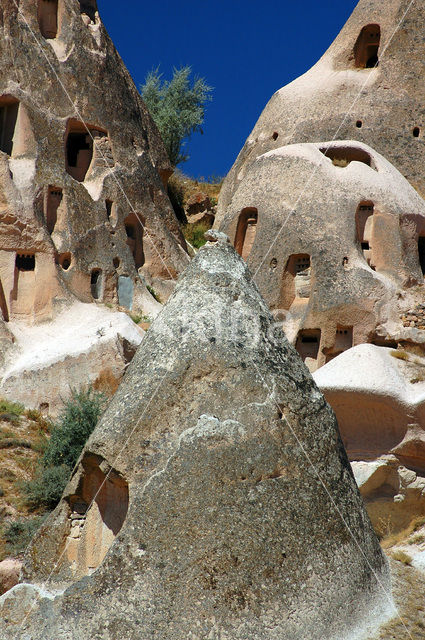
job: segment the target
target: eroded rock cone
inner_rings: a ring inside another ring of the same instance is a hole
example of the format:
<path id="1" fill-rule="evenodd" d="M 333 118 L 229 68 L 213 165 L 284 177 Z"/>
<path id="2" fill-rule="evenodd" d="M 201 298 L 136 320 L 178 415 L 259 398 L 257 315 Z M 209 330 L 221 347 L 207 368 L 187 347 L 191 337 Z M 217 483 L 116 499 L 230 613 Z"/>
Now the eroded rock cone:
<path id="1" fill-rule="evenodd" d="M 244 263 L 220 232 L 211 232 L 210 241 L 187 268 L 171 298 L 146 335 L 112 403 L 87 444 L 61 502 L 35 538 L 25 560 L 24 580 L 37 586 L 19 585 L 2 597 L 0 637 L 63 640 L 156 638 L 170 640 L 217 638 L 245 640 L 288 640 L 369 637 L 353 634 L 366 622 L 375 624 L 388 606 L 384 591 L 389 589 L 387 567 L 354 482 L 333 414 L 297 354 L 280 331 L 274 331 L 272 318 Z M 65 591 L 52 600 L 45 592 L 65 587 Z"/>
<path id="2" fill-rule="evenodd" d="M 221 189 L 216 220 L 219 225 L 235 192 L 249 165 L 265 152 L 290 144 L 328 140 L 355 140 L 367 144 L 384 156 L 404 175 L 423 197 L 425 193 L 423 126 L 424 89 L 422 63 L 425 53 L 424 25 L 425 15 L 425 0 L 385 0 L 360 0 L 338 36 L 321 58 L 309 71 L 275 93 L 267 104 L 238 156 Z"/>

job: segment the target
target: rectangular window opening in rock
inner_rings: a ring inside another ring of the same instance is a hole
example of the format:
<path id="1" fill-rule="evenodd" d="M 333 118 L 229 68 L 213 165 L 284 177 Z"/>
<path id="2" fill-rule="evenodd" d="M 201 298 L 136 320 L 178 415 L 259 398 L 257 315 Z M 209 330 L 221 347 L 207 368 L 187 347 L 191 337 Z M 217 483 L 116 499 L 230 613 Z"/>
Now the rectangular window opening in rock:
<path id="1" fill-rule="evenodd" d="M 38 0 L 38 20 L 40 32 L 43 37 L 47 39 L 54 39 L 57 37 L 58 27 L 58 0 Z"/>
<path id="2" fill-rule="evenodd" d="M 321 336 L 321 329 L 306 329 L 300 331 L 298 334 L 295 347 L 304 362 L 307 359 L 317 360 L 319 351 Z"/>
<path id="3" fill-rule="evenodd" d="M 15 129 L 18 116 L 19 105 L 18 101 L 7 97 L 0 98 L 0 150 L 8 155 L 12 155 L 13 145 L 13 141 L 15 134 Z"/>
<path id="4" fill-rule="evenodd" d="M 379 59 L 378 55 L 381 36 L 380 26 L 377 24 L 370 24 L 363 27 L 356 42 L 354 49 L 355 65 L 358 68 L 375 68 L 379 63 Z"/>
<path id="5" fill-rule="evenodd" d="M 239 215 L 236 231 L 234 245 L 235 249 L 245 261 L 247 259 L 252 249 L 254 243 L 257 230 L 258 216 L 257 208 L 249 207 L 243 209 Z"/>
<path id="6" fill-rule="evenodd" d="M 133 212 L 127 216 L 124 222 L 127 239 L 127 243 L 133 255 L 136 269 L 138 269 L 144 264 L 145 260 L 143 245 L 143 235 L 144 219 L 139 220 L 135 213 Z"/>
<path id="7" fill-rule="evenodd" d="M 54 230 L 57 220 L 57 212 L 60 205 L 62 201 L 63 194 L 61 188 L 52 186 L 49 186 L 47 192 L 46 204 L 45 209 L 45 216 L 47 229 L 50 234 L 52 234 Z"/>
<path id="8" fill-rule="evenodd" d="M 279 303 L 279 307 L 288 310 L 296 299 L 300 300 L 303 299 L 306 301 L 310 298 L 311 282 L 311 258 L 309 254 L 293 254 L 288 258 L 283 276 Z"/>

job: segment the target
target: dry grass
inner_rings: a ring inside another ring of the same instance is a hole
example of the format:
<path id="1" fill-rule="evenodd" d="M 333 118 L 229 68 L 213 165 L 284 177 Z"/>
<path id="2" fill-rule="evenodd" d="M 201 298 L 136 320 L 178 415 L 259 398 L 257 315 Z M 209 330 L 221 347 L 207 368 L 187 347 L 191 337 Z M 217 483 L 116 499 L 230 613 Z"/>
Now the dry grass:
<path id="1" fill-rule="evenodd" d="M 2 535 L 2 530 L 15 519 L 31 517 L 33 515 L 25 504 L 21 489 L 21 484 L 31 479 L 36 465 L 47 441 L 47 436 L 51 425 L 50 421 L 38 412 L 26 411 L 22 407 L 17 418 L 13 425 L 8 421 L 0 420 L 0 443 L 7 444 L 7 448 L 0 447 L 0 511 L 2 515 L 0 534 L 0 562 L 7 554 L 6 542 Z"/>
<path id="2" fill-rule="evenodd" d="M 100 392 L 104 393 L 108 397 L 112 397 L 116 392 L 121 381 L 121 377 L 116 377 L 110 368 L 106 368 L 100 372 L 93 384 L 93 389 Z"/>
<path id="3" fill-rule="evenodd" d="M 186 175 L 180 170 L 176 170 L 174 174 L 170 177 L 169 183 L 174 187 L 181 189 L 183 204 L 184 207 L 191 196 L 201 191 L 209 197 L 213 206 L 217 203 L 223 180 L 221 177 L 212 176 L 206 179 L 202 178 L 198 180 L 192 178 Z"/>
<path id="4" fill-rule="evenodd" d="M 379 636 L 379 640 L 402 640 L 410 638 L 412 640 L 424 640 L 425 636 L 425 604 L 423 596 L 425 592 L 425 577 L 415 569 L 402 563 L 390 560 L 392 573 L 393 593 L 395 602 L 399 615 L 395 617 L 388 623 L 382 627 Z"/>
<path id="5" fill-rule="evenodd" d="M 412 560 L 411 556 L 410 556 L 402 550 L 398 549 L 396 550 L 391 552 L 391 556 L 393 559 L 406 565 L 411 565 Z"/>
<path id="6" fill-rule="evenodd" d="M 400 350 L 391 350 L 390 355 L 397 359 L 408 361 L 409 359 L 409 355 L 406 351 Z"/>
<path id="7" fill-rule="evenodd" d="M 425 516 L 415 516 L 406 528 L 393 534 L 391 527 L 391 519 L 389 519 L 384 523 L 376 528 L 376 532 L 379 538 L 381 538 L 381 547 L 384 549 L 389 549 L 399 544 L 403 544 L 407 542 L 408 538 L 422 527 L 425 525 Z M 384 532 L 384 536 L 380 534 Z"/>

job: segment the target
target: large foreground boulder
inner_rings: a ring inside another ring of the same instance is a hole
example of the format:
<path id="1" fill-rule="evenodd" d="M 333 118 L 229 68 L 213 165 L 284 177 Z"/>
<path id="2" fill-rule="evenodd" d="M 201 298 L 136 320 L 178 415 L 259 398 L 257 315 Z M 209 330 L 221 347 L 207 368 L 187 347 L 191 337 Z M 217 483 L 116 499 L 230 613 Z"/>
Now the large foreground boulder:
<path id="1" fill-rule="evenodd" d="M 273 332 L 273 320 L 244 263 L 222 234 L 210 233 L 211 242 L 202 248 L 186 271 L 171 298 L 146 335 L 112 403 L 89 440 L 60 503 L 34 539 L 26 557 L 22 584 L 13 588 L 0 600 L 0 638 L 38 640 L 130 640 L 141 639 L 170 640 L 218 638 L 229 640 L 285 640 L 367 638 L 388 610 L 389 580 L 387 566 L 360 497 L 338 431 L 334 415 L 296 353 L 280 331 Z"/>

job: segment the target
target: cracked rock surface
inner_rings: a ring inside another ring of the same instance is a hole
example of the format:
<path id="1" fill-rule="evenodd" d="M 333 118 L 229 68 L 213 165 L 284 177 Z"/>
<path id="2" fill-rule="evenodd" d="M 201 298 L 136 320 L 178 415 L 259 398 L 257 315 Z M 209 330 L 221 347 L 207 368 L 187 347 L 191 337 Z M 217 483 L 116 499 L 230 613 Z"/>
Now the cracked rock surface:
<path id="1" fill-rule="evenodd" d="M 334 416 L 305 366 L 280 330 L 274 330 L 273 320 L 244 263 L 222 236 L 204 246 L 186 270 L 167 303 L 146 334 L 115 397 L 88 442 L 61 501 L 36 536 L 26 556 L 22 581 L 0 599 L 0 639 L 73 640 L 193 639 L 280 640 L 364 638 L 388 613 L 382 588 L 390 589 L 387 565 L 365 511 L 343 447 Z"/>

